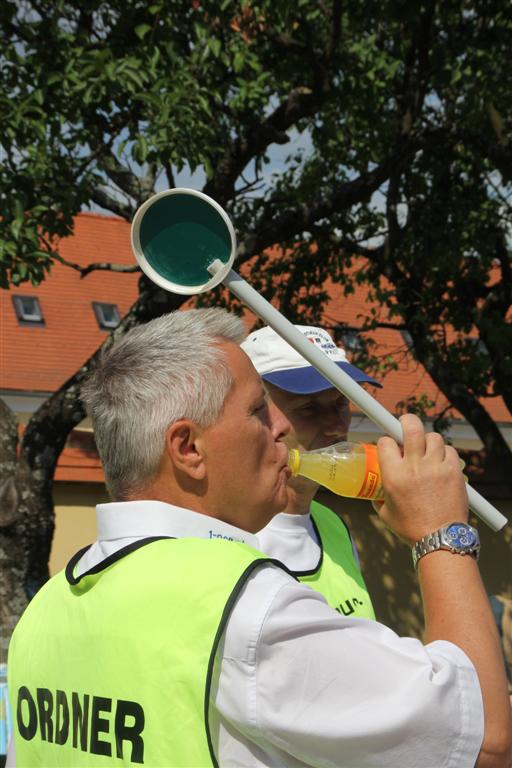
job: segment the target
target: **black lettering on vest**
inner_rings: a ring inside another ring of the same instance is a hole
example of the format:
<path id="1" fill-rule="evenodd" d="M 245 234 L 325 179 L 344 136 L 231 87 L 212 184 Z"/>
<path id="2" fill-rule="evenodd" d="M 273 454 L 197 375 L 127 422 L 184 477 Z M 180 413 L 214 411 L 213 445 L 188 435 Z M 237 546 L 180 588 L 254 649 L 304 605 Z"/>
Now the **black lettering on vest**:
<path id="1" fill-rule="evenodd" d="M 116 753 L 118 758 L 123 758 L 123 741 L 130 741 L 132 746 L 130 759 L 132 763 L 144 763 L 144 742 L 141 736 L 145 723 L 145 718 L 144 711 L 141 705 L 135 702 L 123 700 L 118 700 L 116 711 L 115 720 Z M 133 723 L 127 724 L 127 718 L 133 718 Z"/>
<path id="2" fill-rule="evenodd" d="M 55 743 L 60 745 L 65 744 L 68 738 L 69 730 L 69 708 L 65 692 L 61 690 L 56 690 L 56 704 L 55 727 Z"/>
<path id="3" fill-rule="evenodd" d="M 99 733 L 108 733 L 110 724 L 109 719 L 99 717 L 101 712 L 111 712 L 112 706 L 112 699 L 108 698 L 93 696 L 92 702 L 91 723 L 90 746 L 90 752 L 96 754 L 111 756 L 111 747 L 110 743 L 100 740 Z"/>
<path id="4" fill-rule="evenodd" d="M 354 608 L 349 599 L 345 600 L 346 609 L 344 608 L 342 603 L 340 603 L 338 607 L 336 609 L 337 611 L 343 613 L 343 615 L 347 616 L 353 613 L 354 612 Z"/>
<path id="5" fill-rule="evenodd" d="M 112 742 L 99 738 L 103 734 L 111 737 L 112 723 L 110 717 L 102 717 L 103 713 L 112 713 L 113 699 L 72 692 L 70 702 L 68 694 L 59 688 L 54 693 L 45 688 L 37 688 L 35 699 L 25 685 L 19 688 L 17 702 L 17 725 L 20 736 L 27 741 L 33 739 L 39 729 L 42 740 L 60 745 L 66 744 L 70 736 L 71 725 L 73 747 L 99 755 L 112 757 Z M 139 764 L 144 764 L 144 741 L 142 736 L 145 726 L 145 714 L 142 706 L 136 702 L 125 700 L 118 700 L 115 707 L 114 732 L 117 758 Z M 125 748 L 131 753 L 129 758 L 123 754 Z"/>
<path id="6" fill-rule="evenodd" d="M 37 729 L 37 714 L 35 702 L 30 692 L 26 686 L 21 686 L 18 691 L 17 708 L 17 724 L 18 730 L 22 738 L 29 741 L 35 736 Z M 23 704 L 25 701 L 28 708 L 28 723 L 25 723 L 23 715 Z"/>
<path id="7" fill-rule="evenodd" d="M 39 723 L 41 738 L 44 741 L 53 742 L 53 724 L 52 720 L 53 708 L 53 697 L 51 692 L 45 688 L 38 688 L 36 689 L 39 719 Z"/>
<path id="8" fill-rule="evenodd" d="M 85 694 L 83 698 L 83 710 L 80 701 L 79 694 L 75 692 L 72 692 L 72 721 L 73 743 L 73 747 L 77 749 L 78 739 L 78 732 L 80 736 L 80 747 L 82 751 L 87 751 L 88 716 L 89 712 L 89 695 Z"/>

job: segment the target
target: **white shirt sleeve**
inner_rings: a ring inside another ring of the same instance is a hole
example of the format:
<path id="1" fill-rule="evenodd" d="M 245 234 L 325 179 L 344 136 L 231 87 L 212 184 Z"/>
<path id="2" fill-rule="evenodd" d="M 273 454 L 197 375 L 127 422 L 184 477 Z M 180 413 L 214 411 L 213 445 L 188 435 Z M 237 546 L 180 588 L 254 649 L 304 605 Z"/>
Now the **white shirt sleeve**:
<path id="1" fill-rule="evenodd" d="M 221 658 L 212 691 L 211 727 L 221 766 L 325 766 L 355 768 L 473 768 L 483 739 L 483 708 L 476 670 L 462 650 L 449 642 L 439 641 L 425 646 L 416 639 L 398 637 L 392 630 L 377 622 L 342 616 L 327 606 L 322 596 L 273 567 L 265 567 L 251 577 L 233 608 L 220 650 Z"/>

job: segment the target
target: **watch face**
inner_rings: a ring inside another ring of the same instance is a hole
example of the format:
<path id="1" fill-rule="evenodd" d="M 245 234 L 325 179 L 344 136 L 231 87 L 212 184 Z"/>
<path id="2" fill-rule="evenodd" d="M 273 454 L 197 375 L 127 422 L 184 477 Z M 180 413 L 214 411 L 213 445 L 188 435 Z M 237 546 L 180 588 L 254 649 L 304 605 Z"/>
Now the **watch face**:
<path id="1" fill-rule="evenodd" d="M 470 526 L 463 524 L 457 523 L 449 526 L 446 530 L 447 541 L 453 546 L 457 548 L 466 548 L 474 546 L 476 543 L 476 537 Z"/>

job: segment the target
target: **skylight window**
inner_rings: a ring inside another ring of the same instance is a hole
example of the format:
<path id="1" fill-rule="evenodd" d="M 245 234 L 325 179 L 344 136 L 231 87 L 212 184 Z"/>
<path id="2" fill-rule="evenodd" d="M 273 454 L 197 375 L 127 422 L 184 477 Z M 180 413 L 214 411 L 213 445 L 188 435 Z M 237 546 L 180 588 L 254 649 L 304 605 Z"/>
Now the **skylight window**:
<path id="1" fill-rule="evenodd" d="M 111 330 L 116 328 L 120 322 L 120 316 L 117 305 L 113 304 L 97 302 L 93 302 L 93 307 L 99 327 L 104 330 Z"/>
<path id="2" fill-rule="evenodd" d="M 12 297 L 13 303 L 17 318 L 21 325 L 44 325 L 44 319 L 38 297 L 31 296 L 23 296 L 17 295 Z"/>

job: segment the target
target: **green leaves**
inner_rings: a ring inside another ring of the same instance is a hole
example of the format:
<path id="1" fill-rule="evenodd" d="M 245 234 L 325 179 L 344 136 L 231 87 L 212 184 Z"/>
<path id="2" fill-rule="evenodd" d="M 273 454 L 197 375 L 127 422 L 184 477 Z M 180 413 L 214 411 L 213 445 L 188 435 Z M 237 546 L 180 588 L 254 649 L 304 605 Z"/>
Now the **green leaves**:
<path id="1" fill-rule="evenodd" d="M 151 32 L 152 28 L 149 24 L 143 24 L 145 23 L 137 25 L 134 29 L 134 31 L 137 36 L 140 40 L 143 40 L 146 35 Z"/>
<path id="2" fill-rule="evenodd" d="M 512 165 L 511 108 L 509 82 L 512 8 L 496 0 L 484 4 L 451 2 L 418 6 L 398 0 L 350 0 L 345 5 L 308 0 L 154 0 L 148 5 L 135 0 L 90 0 L 82 9 L 69 0 L 46 4 L 44 20 L 31 0 L 22 5 L 4 2 L 0 32 L 0 143 L 3 164 L 0 170 L 0 194 L 2 198 L 0 284 L 42 280 L 52 261 L 46 245 L 72 233 L 73 215 L 99 197 L 110 210 L 128 218 L 147 196 L 185 168 L 196 171 L 231 212 L 244 243 L 279 244 L 283 253 L 270 264 L 258 258 L 250 278 L 269 296 L 275 295 L 290 316 L 321 322 L 328 298 L 326 279 L 341 283 L 346 296 L 366 285 L 390 319 L 408 328 L 419 339 L 433 339 L 438 347 L 425 346 L 423 361 L 427 367 L 436 356 L 469 386 L 457 367 L 477 359 L 472 390 L 478 396 L 496 374 L 491 354 L 476 357 L 468 336 L 482 334 L 499 349 L 510 290 L 507 281 Z M 364 194 L 364 178 L 392 155 L 394 159 L 377 193 Z M 498 311 L 487 311 L 490 285 L 500 279 Z M 369 332 L 381 318 L 369 310 L 361 321 Z M 356 270 L 350 247 L 368 254 Z M 317 218 L 303 223 L 313 205 Z M 350 196 L 342 192 L 359 179 Z M 499 376 L 510 375 L 505 360 Z"/>

